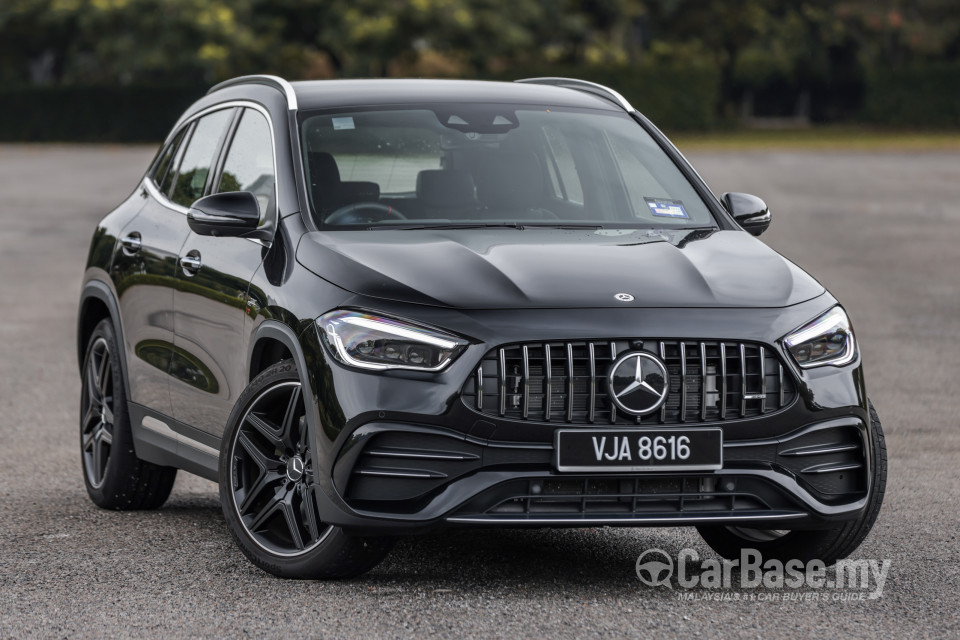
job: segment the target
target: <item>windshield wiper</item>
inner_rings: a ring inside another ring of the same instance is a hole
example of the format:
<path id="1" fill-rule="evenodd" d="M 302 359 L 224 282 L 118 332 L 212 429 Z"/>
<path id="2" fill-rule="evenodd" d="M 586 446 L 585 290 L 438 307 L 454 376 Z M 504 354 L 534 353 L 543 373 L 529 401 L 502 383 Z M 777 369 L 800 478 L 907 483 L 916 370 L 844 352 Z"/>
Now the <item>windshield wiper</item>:
<path id="1" fill-rule="evenodd" d="M 505 222 L 490 222 L 488 223 L 439 223 L 435 224 L 401 223 L 380 224 L 367 227 L 368 230 L 384 229 L 397 230 L 420 230 L 424 229 L 433 230 L 466 229 L 491 228 L 510 228 L 522 230 L 528 228 L 571 229 L 588 229 L 592 230 L 603 229 L 603 225 L 588 223 L 579 223 L 549 222 L 543 223 L 535 222 L 531 223 Z"/>
<path id="2" fill-rule="evenodd" d="M 367 227 L 367 230 L 387 229 L 392 230 L 420 230 L 424 229 L 435 230 L 458 229 L 497 228 L 508 228 L 523 229 L 521 225 L 515 222 L 498 222 L 494 223 L 442 223 L 436 224 L 400 223 L 380 224 Z"/>
<path id="3" fill-rule="evenodd" d="M 582 229 L 593 230 L 604 229 L 603 225 L 592 223 L 576 223 L 554 222 L 545 222 L 543 223 L 537 222 L 531 223 L 523 223 L 522 228 L 538 228 L 561 229 Z"/>

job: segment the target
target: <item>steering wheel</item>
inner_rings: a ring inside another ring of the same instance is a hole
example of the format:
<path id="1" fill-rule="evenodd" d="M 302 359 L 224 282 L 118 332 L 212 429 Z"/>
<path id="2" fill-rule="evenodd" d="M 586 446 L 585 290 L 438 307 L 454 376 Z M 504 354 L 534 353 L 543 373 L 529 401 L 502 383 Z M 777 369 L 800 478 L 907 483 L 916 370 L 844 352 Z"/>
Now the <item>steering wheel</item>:
<path id="1" fill-rule="evenodd" d="M 378 222 L 392 218 L 400 220 L 407 220 L 406 216 L 391 206 L 374 202 L 357 202 L 341 207 L 328 216 L 324 221 L 325 224 L 356 224 Z"/>

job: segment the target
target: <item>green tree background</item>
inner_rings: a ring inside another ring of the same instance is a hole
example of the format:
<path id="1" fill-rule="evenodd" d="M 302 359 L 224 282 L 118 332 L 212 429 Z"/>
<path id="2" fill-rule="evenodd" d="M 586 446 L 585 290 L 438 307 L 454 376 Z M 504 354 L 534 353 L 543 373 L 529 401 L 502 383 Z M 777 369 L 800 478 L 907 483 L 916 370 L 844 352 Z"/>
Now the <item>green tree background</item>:
<path id="1" fill-rule="evenodd" d="M 818 121 L 882 117 L 911 106 L 909 96 L 887 95 L 884 84 L 927 85 L 948 79 L 947 96 L 929 91 L 946 124 L 960 124 L 960 3 L 953 0 L 223 0 L 4 0 L 0 5 L 0 86 L 8 88 L 171 85 L 198 87 L 245 73 L 273 73 L 290 78 L 376 77 L 391 76 L 513 78 L 532 73 L 563 72 L 607 80 L 641 94 L 665 90 L 677 95 L 663 111 L 681 110 L 685 85 L 697 101 L 710 100 L 707 113 L 684 115 L 693 127 L 715 126 L 739 117 L 759 115 L 810 117 Z M 713 93 L 700 91 L 690 83 L 714 84 Z M 879 112 L 870 102 L 885 105 Z"/>

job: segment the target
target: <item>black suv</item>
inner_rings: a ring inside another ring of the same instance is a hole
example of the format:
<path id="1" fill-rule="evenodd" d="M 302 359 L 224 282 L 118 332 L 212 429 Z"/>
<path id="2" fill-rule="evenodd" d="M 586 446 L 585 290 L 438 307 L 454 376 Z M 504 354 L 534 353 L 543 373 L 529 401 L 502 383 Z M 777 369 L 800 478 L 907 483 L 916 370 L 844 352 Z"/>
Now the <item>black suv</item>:
<path id="1" fill-rule="evenodd" d="M 218 482 L 226 523 L 245 555 L 270 573 L 287 577 L 345 577 L 369 570 L 387 554 L 395 536 L 452 527 L 696 526 L 710 547 L 727 558 L 753 547 L 769 558 L 835 561 L 857 548 L 877 518 L 885 487 L 886 455 L 881 426 L 867 398 L 858 346 L 847 314 L 818 282 L 755 238 L 770 224 L 770 212 L 759 198 L 731 192 L 718 199 L 664 135 L 614 91 L 590 82 L 545 77 L 509 83 L 423 80 L 287 81 L 271 76 L 249 76 L 220 83 L 183 114 L 132 195 L 99 223 L 91 243 L 79 308 L 78 351 L 83 381 L 80 434 L 85 484 L 94 503 L 112 509 L 157 509 L 169 495 L 178 468 Z"/>

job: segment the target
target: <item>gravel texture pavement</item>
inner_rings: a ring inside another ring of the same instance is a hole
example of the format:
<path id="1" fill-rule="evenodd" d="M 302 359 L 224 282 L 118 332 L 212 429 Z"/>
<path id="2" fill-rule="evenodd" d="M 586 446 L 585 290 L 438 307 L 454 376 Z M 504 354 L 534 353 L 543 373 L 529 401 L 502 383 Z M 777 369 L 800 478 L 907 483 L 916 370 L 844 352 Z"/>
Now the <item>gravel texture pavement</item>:
<path id="1" fill-rule="evenodd" d="M 235 548 L 224 526 L 214 483 L 181 473 L 167 506 L 156 512 L 115 513 L 99 510 L 87 499 L 81 476 L 77 428 L 80 387 L 75 352 L 75 316 L 83 265 L 94 223 L 132 189 L 155 150 L 147 147 L 0 146 L 0 637 L 506 637 L 865 637 L 960 637 L 960 552 L 958 546 L 960 463 L 960 346 L 960 153 L 697 153 L 690 158 L 715 190 L 756 192 L 772 206 L 774 223 L 764 240 L 819 278 L 845 304 L 855 324 L 865 357 L 868 389 L 885 425 L 890 462 L 887 498 L 876 527 L 854 557 L 892 560 L 882 597 L 867 601 L 822 601 L 768 601 L 811 589 L 694 590 L 693 595 L 727 594 L 732 600 L 681 600 L 676 589 L 643 586 L 634 573 L 638 554 L 653 546 L 674 554 L 685 546 L 712 557 L 693 529 L 605 529 L 460 532 L 403 540 L 384 564 L 360 579 L 334 583 L 281 581 L 254 568 Z"/>

